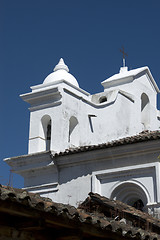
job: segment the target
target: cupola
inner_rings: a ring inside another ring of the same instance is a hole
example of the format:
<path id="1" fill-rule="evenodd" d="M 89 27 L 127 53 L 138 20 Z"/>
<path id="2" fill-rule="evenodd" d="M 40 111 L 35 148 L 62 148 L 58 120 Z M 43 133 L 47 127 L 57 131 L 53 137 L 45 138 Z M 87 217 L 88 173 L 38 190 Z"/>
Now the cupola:
<path id="1" fill-rule="evenodd" d="M 59 61 L 59 62 L 55 67 L 52 73 L 47 76 L 44 81 L 43 84 L 51 84 L 56 82 L 59 81 L 63 80 L 77 87 L 79 87 L 79 85 L 76 79 L 73 75 L 69 73 L 69 69 L 67 65 L 64 62 L 63 58 L 62 57 Z"/>

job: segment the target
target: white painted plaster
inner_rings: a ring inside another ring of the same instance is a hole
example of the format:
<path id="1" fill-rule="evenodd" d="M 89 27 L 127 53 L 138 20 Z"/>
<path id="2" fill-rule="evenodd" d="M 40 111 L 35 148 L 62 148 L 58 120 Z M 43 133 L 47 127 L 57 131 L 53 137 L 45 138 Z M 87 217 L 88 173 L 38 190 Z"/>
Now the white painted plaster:
<path id="1" fill-rule="evenodd" d="M 144 130 L 155 130 L 160 129 L 159 112 L 156 107 L 156 95 L 159 90 L 148 68 L 146 67 L 128 71 L 127 68 L 123 69 L 119 73 L 101 83 L 104 87 L 104 92 L 99 93 L 92 96 L 79 88 L 77 81 L 72 75 L 68 73 L 69 70 L 62 59 L 60 61 L 51 74 L 44 80 L 43 84 L 33 87 L 32 86 L 32 92 L 20 96 L 31 105 L 30 110 L 30 123 L 29 146 L 29 153 L 33 153 L 45 151 L 45 142 L 46 140 L 42 130 L 42 118 L 47 115 L 51 118 L 52 125 L 51 142 L 50 150 L 58 152 L 63 151 L 71 147 L 75 147 L 87 145 L 98 144 L 124 137 L 135 135 Z M 76 118 L 78 123 L 70 139 L 70 119 L 74 118 Z M 147 107 L 141 114 L 141 99 L 144 94 L 148 97 L 148 103 Z"/>
<path id="2" fill-rule="evenodd" d="M 134 195 L 136 192 L 136 186 L 141 188 L 144 193 L 146 197 L 147 201 L 148 204 L 157 202 L 157 198 L 158 196 L 156 191 L 157 187 L 156 176 L 157 167 L 159 167 L 154 163 L 155 164 L 151 163 L 150 164 L 146 164 L 138 165 L 130 167 L 125 167 L 94 172 L 93 173 L 92 187 L 93 191 L 106 196 L 110 198 L 116 199 L 116 195 L 114 194 L 115 190 L 119 188 L 122 184 L 123 185 L 125 186 L 124 190 L 127 194 L 127 184 L 131 183 L 135 186 L 135 190 Z M 122 201 L 124 199 L 117 198 Z M 121 197 L 123 198 L 124 197 L 124 193 Z M 130 197 L 133 198 L 133 197 L 130 193 Z"/>
<path id="3" fill-rule="evenodd" d="M 84 200 L 90 191 L 96 192 L 107 197 L 119 198 L 130 204 L 133 199 L 141 198 L 149 212 L 160 211 L 160 169 L 158 156 L 160 155 L 160 141 L 146 142 L 132 144 L 62 156 L 56 156 L 53 154 L 65 151 L 66 149 L 89 145 L 96 145 L 126 137 L 135 135 L 145 130 L 160 130 L 160 112 L 157 108 L 157 94 L 159 90 L 154 80 L 148 67 L 141 68 L 129 71 L 127 67 L 122 67 L 119 73 L 102 82 L 105 91 L 91 95 L 79 87 L 77 80 L 69 73 L 69 69 L 62 59 L 54 69 L 54 72 L 47 76 L 42 84 L 31 87 L 32 92 L 21 95 L 22 99 L 30 104 L 30 121 L 29 144 L 28 155 L 8 159 L 4 160 L 11 166 L 13 171 L 24 177 L 24 186 L 27 190 L 40 193 L 43 196 L 50 197 L 54 201 L 71 204 L 77 206 L 79 202 Z M 49 122 L 51 125 L 51 138 L 49 151 L 46 143 L 47 139 L 47 126 Z"/>

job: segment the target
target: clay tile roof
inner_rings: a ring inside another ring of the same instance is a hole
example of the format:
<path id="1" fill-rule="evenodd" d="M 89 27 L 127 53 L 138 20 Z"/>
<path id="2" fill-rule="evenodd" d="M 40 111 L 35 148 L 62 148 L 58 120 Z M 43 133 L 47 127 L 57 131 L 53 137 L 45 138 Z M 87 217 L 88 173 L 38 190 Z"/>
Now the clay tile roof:
<path id="1" fill-rule="evenodd" d="M 128 231 L 132 231 L 132 233 L 136 234 L 140 232 L 144 234 L 148 231 L 151 233 L 152 231 L 153 236 L 156 234 L 160 234 L 160 220 L 156 218 L 154 218 L 150 215 L 149 214 L 136 209 L 133 207 L 121 202 L 121 201 L 116 200 L 111 200 L 98 194 L 94 193 L 90 192 L 92 193 L 89 193 L 89 197 L 78 207 L 81 209 L 85 209 L 85 211 L 93 213 L 93 212 L 97 214 L 98 213 L 105 218 L 111 223 L 112 229 L 121 229 L 121 231 L 126 231 L 128 234 Z M 160 238 L 160 235 L 158 235 L 158 238 Z"/>
<path id="2" fill-rule="evenodd" d="M 147 130 L 142 132 L 137 135 L 136 135 L 129 137 L 124 138 L 113 141 L 100 144 L 96 145 L 87 146 L 83 146 L 74 148 L 67 149 L 63 152 L 53 154 L 55 155 L 53 156 L 60 156 L 77 153 L 82 152 L 90 151 L 99 149 L 103 149 L 113 147 L 129 144 L 130 144 L 147 141 L 152 140 L 156 140 L 160 139 L 160 131 L 149 131 Z"/>
<path id="3" fill-rule="evenodd" d="M 37 220 L 40 224 L 37 229 L 43 228 L 58 229 L 63 233 L 63 229 L 72 229 L 76 232 L 81 231 L 82 234 L 87 237 L 101 237 L 101 239 L 109 239 L 110 236 L 114 240 L 118 236 L 120 238 L 129 239 L 133 238 L 143 240 L 143 239 L 156 240 L 156 239 L 160 240 L 160 220 L 154 218 L 149 215 L 138 210 L 119 201 L 110 200 L 97 194 L 90 193 L 89 196 L 77 209 L 72 206 L 54 202 L 48 198 L 40 197 L 38 194 L 30 193 L 24 190 L 0 185 L 0 221 L 5 222 L 4 214 L 8 214 L 6 219 L 16 218 L 12 225 L 10 220 L 9 223 L 13 229 L 14 226 L 21 229 L 25 227 L 28 231 L 34 227 L 32 219 Z M 25 226 L 23 222 L 25 217 Z M 2 213 L 3 219 L 1 219 L 1 215 Z M 29 225 L 31 221 L 31 226 Z M 18 222 L 19 217 L 20 221 Z"/>

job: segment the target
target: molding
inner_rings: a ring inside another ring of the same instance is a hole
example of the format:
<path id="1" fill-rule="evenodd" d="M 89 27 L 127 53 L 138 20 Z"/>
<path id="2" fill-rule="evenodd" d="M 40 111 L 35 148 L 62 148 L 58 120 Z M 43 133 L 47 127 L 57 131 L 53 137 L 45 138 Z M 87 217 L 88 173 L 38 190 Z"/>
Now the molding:
<path id="1" fill-rule="evenodd" d="M 53 192 L 57 192 L 59 190 L 58 187 L 58 182 L 54 182 L 56 183 L 52 183 L 46 184 L 38 185 L 30 187 L 25 187 L 21 189 L 28 191 L 35 193 L 42 194 L 44 194 Z"/>
<path id="2" fill-rule="evenodd" d="M 42 152 L 35 153 L 23 155 L 9 158 L 5 158 L 4 161 L 8 163 L 11 166 L 16 166 L 20 165 L 25 161 L 27 161 L 27 163 L 32 162 L 34 158 L 34 161 L 39 162 L 43 162 L 44 160 L 44 156 L 45 158 L 46 159 L 52 161 L 50 157 L 50 151 L 44 151 Z"/>
<path id="3" fill-rule="evenodd" d="M 31 112 L 42 109 L 47 108 L 48 108 L 60 105 L 62 104 L 62 101 L 58 101 L 54 102 L 53 104 L 53 102 L 45 104 L 43 104 L 36 106 L 28 108 Z"/>
<path id="4" fill-rule="evenodd" d="M 159 179 L 157 176 L 157 168 L 159 167 L 158 164 L 160 163 L 146 163 L 148 164 L 144 164 L 133 166 L 134 165 L 131 166 L 113 169 L 106 170 L 96 171 L 92 173 L 92 186 L 91 191 L 100 194 L 104 194 L 102 193 L 101 192 L 101 185 L 100 181 L 106 179 L 112 178 L 112 180 L 113 182 L 115 178 L 119 178 L 119 182 L 117 179 L 117 183 L 113 185 L 110 191 L 111 194 L 110 195 L 111 197 L 112 192 L 119 186 L 124 183 L 133 183 L 140 186 L 147 194 L 148 197 L 147 197 L 150 202 L 147 204 L 151 204 L 150 193 L 149 195 L 148 191 L 144 185 L 140 182 L 131 178 L 131 180 L 127 180 L 123 179 L 123 180 L 121 179 L 127 177 L 125 176 L 130 176 L 137 175 L 137 176 L 142 173 L 142 174 L 147 172 L 154 173 L 155 177 L 156 185 L 154 190 L 156 196 L 153 197 L 158 201 L 159 201 L 157 188 L 158 190 L 159 188 Z"/>
<path id="5" fill-rule="evenodd" d="M 29 140 L 33 140 L 39 138 L 37 139 L 45 140 L 46 140 L 46 139 L 39 136 L 35 137 L 29 138 Z"/>
<path id="6" fill-rule="evenodd" d="M 41 84 L 34 86 L 31 87 L 31 88 L 34 92 L 45 91 L 47 90 L 45 89 L 53 89 L 55 86 L 56 85 L 62 84 L 63 83 L 67 85 L 68 85 L 73 88 L 79 92 L 80 92 L 87 96 L 91 96 L 89 95 L 91 94 L 86 91 L 74 85 L 63 79 L 61 80 L 56 81 L 49 83 Z"/>
<path id="7" fill-rule="evenodd" d="M 120 94 L 128 99 L 133 103 L 135 102 L 135 98 L 134 95 L 133 95 L 128 92 L 121 90 L 119 90 L 119 92 Z"/>
<path id="8" fill-rule="evenodd" d="M 29 168 L 27 165 L 27 168 L 23 167 L 25 168 L 20 167 L 16 169 L 12 169 L 12 172 L 19 174 L 23 176 L 27 173 L 30 172 L 35 171 L 46 170 L 50 170 L 51 167 L 55 169 L 53 170 L 56 170 L 57 173 L 57 166 L 53 163 L 51 163 L 47 165 L 46 166 L 44 162 L 44 165 L 40 166 L 41 165 L 34 165 L 34 164 L 29 166 Z"/>
<path id="9" fill-rule="evenodd" d="M 78 165 L 85 164 L 92 162 L 92 163 L 101 161 L 104 162 L 108 161 L 112 159 L 118 160 L 130 156 L 128 157 L 142 156 L 154 153 L 154 159 L 151 161 L 160 162 L 158 158 L 160 151 L 160 139 L 157 140 L 147 141 L 130 144 L 123 145 L 112 147 L 108 147 L 101 149 L 97 149 L 90 151 L 83 151 L 60 156 L 54 155 L 56 153 L 49 151 L 41 152 L 9 158 L 3 159 L 7 164 L 11 166 L 13 171 L 18 171 L 22 169 L 22 165 L 24 166 L 23 170 L 27 171 L 34 166 L 34 169 L 41 167 L 45 167 L 55 166 L 59 168 L 74 166 Z M 155 154 L 159 154 L 158 155 L 155 159 Z"/>
<path id="10" fill-rule="evenodd" d="M 39 109 L 51 107 L 59 105 L 63 102 L 60 100 L 62 97 L 60 90 L 58 87 L 55 87 L 51 89 L 41 90 L 43 91 L 32 92 L 20 95 L 20 96 L 23 100 L 31 105 L 32 106 L 28 109 L 31 111 L 39 110 Z"/>
<path id="11" fill-rule="evenodd" d="M 69 90 L 65 88 L 64 87 L 64 92 L 65 92 L 70 95 L 80 100 L 81 100 L 91 106 L 95 108 L 104 108 L 113 104 L 114 104 L 117 98 L 118 94 L 120 94 L 128 99 L 132 102 L 134 103 L 135 99 L 135 97 L 131 94 L 127 92 L 120 90 L 114 90 L 114 94 L 113 94 L 111 99 L 106 102 L 97 104 L 92 101 L 89 99 L 87 99 L 77 94 L 72 92 Z"/>
<path id="12" fill-rule="evenodd" d="M 107 88 L 116 86 L 120 84 L 124 84 L 130 82 L 132 82 L 139 77 L 146 74 L 148 79 L 150 83 L 158 94 L 160 91 L 150 71 L 148 67 L 142 67 L 140 68 L 131 70 L 126 72 L 126 74 L 124 75 L 118 73 L 107 79 L 102 82 L 101 83 L 104 88 Z"/>
<path id="13" fill-rule="evenodd" d="M 25 101 L 31 104 L 34 100 L 44 99 L 45 97 L 45 100 L 48 96 L 52 96 L 52 97 L 56 95 L 62 96 L 61 95 L 61 94 L 58 88 L 59 87 L 55 87 L 55 88 L 43 90 L 43 91 L 34 92 L 30 92 L 25 94 L 21 94 L 20 97 Z"/>

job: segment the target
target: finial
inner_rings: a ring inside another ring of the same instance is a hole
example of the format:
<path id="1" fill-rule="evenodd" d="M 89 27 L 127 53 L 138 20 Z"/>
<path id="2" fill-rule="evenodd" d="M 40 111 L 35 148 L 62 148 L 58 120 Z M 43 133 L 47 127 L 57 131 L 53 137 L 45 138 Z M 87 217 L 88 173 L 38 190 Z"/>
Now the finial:
<path id="1" fill-rule="evenodd" d="M 63 58 L 60 58 L 59 63 L 55 66 L 54 71 L 61 70 L 67 70 L 65 71 L 69 72 L 69 68 L 68 67 L 64 62 Z"/>
<path id="2" fill-rule="evenodd" d="M 127 53 L 124 52 L 124 48 L 123 46 L 121 50 L 120 48 L 120 51 L 123 55 L 123 67 L 125 67 L 125 55 L 127 57 L 128 56 Z"/>

